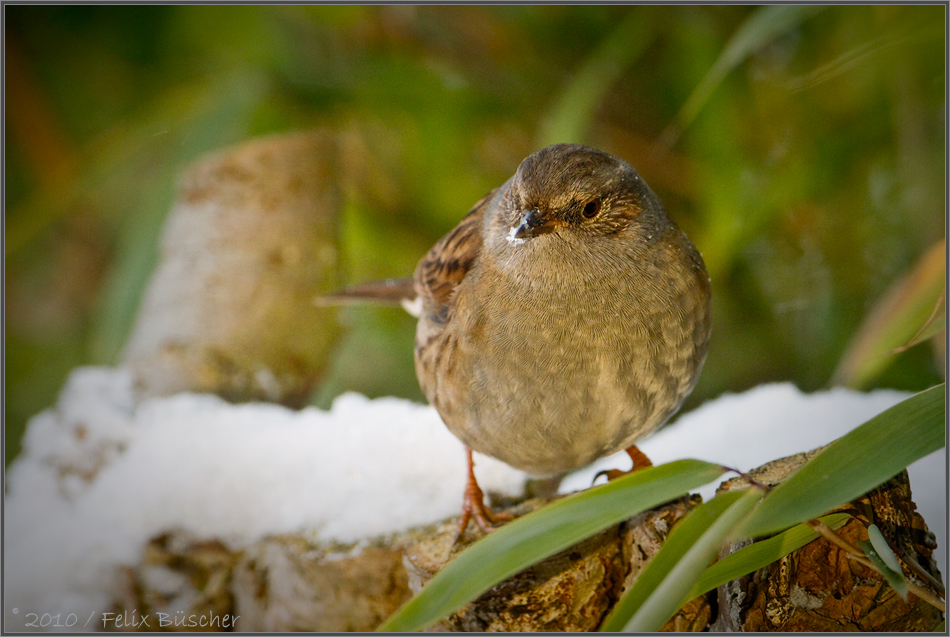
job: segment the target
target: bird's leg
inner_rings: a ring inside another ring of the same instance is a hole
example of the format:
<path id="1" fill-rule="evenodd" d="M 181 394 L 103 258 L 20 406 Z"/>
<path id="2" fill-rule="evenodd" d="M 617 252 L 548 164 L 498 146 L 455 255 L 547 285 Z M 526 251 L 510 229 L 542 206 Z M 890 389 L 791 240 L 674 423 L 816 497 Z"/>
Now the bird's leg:
<path id="1" fill-rule="evenodd" d="M 653 466 L 652 462 L 635 444 L 625 450 L 633 463 L 632 467 L 629 471 L 625 471 L 617 469 L 605 470 L 599 471 L 594 478 L 594 483 L 602 475 L 606 475 L 609 482 L 610 481 L 638 470 Z"/>
<path id="2" fill-rule="evenodd" d="M 631 459 L 633 465 L 630 472 L 641 469 L 652 467 L 653 463 L 635 444 L 625 450 L 628 455 Z"/>
<path id="3" fill-rule="evenodd" d="M 508 513 L 492 513 L 484 502 L 484 495 L 475 478 L 472 450 L 467 448 L 466 451 L 467 455 L 468 475 L 464 495 L 462 512 L 456 537 L 456 544 L 464 533 L 470 520 L 474 519 L 478 527 L 485 533 L 491 532 L 497 526 L 514 518 Z"/>

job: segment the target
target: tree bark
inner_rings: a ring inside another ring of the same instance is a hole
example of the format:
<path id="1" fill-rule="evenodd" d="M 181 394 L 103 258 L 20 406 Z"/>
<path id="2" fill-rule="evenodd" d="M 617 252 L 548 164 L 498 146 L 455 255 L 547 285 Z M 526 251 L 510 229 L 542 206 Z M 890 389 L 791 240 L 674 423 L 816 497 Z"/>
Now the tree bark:
<path id="1" fill-rule="evenodd" d="M 267 537 L 242 551 L 230 551 L 219 541 L 197 541 L 180 532 L 164 534 L 150 541 L 141 564 L 124 571 L 113 610 L 141 615 L 230 616 L 239 631 L 370 631 L 382 623 L 475 538 L 469 533 L 455 546 L 456 519 L 441 524 L 351 546 L 321 545 L 300 536 Z M 827 540 L 820 538 L 775 563 L 688 603 L 663 627 L 663 631 L 933 631 L 943 618 L 939 610 L 912 595 L 904 602 L 875 571 L 853 561 Z M 673 526 L 700 502 L 697 495 L 637 515 L 527 569 L 497 585 L 430 628 L 439 631 L 595 631 L 663 543 Z M 905 471 L 890 481 L 840 509 L 854 517 L 836 533 L 853 543 L 867 538 L 867 525 L 875 522 L 902 560 L 909 556 L 939 582 L 940 574 L 932 558 L 934 541 L 913 503 Z M 820 449 L 770 463 L 750 473 L 759 482 L 776 484 Z M 520 516 L 557 499 L 540 497 L 506 507 L 512 513 Z M 923 577 L 905 567 L 906 578 L 937 593 Z M 721 491 L 741 487 L 745 480 L 738 478 L 722 484 Z M 739 549 L 742 545 L 724 547 L 722 556 Z M 196 630 L 172 625 L 162 630 Z"/>
<path id="2" fill-rule="evenodd" d="M 879 573 L 849 558 L 845 551 L 824 538 L 819 539 L 758 571 L 719 588 L 719 615 L 712 630 L 757 632 L 900 631 L 933 631 L 941 621 L 942 613 L 935 607 L 911 594 L 906 601 L 901 599 Z M 891 480 L 858 499 L 836 510 L 853 517 L 835 533 L 852 544 L 868 539 L 867 525 L 876 524 L 897 554 L 903 557 L 904 574 L 909 580 L 939 596 L 931 584 L 906 565 L 908 556 L 939 581 L 940 573 L 932 558 L 935 541 L 913 503 L 907 472 L 903 471 Z M 771 485 L 779 482 L 821 449 L 772 462 L 751 472 L 752 478 Z M 721 491 L 744 486 L 745 480 L 738 478 L 721 485 Z M 724 548 L 721 557 L 741 548 L 746 542 Z"/>
<path id="3" fill-rule="evenodd" d="M 697 497 L 691 500 L 680 499 L 610 528 L 519 573 L 488 591 L 431 628 L 435 631 L 495 632 L 525 632 L 596 631 L 622 593 L 636 578 L 653 555 L 657 552 L 673 526 L 701 500 Z M 468 544 L 452 547 L 455 525 L 446 525 L 439 532 L 408 547 L 406 558 L 410 587 L 415 594 L 456 554 Z M 514 510 L 519 515 L 548 502 L 536 500 Z M 680 623 L 688 624 L 689 620 L 681 618 Z"/>
<path id="4" fill-rule="evenodd" d="M 147 288 L 122 360 L 135 376 L 137 389 L 146 396 L 164 396 L 186 391 L 213 393 L 233 402 L 263 400 L 298 407 L 304 403 L 323 369 L 339 330 L 334 311 L 314 305 L 314 298 L 337 287 L 340 269 L 337 230 L 341 206 L 339 154 L 335 135 L 324 130 L 259 138 L 207 156 L 190 166 L 181 177 L 177 199 L 165 225 L 159 262 Z"/>

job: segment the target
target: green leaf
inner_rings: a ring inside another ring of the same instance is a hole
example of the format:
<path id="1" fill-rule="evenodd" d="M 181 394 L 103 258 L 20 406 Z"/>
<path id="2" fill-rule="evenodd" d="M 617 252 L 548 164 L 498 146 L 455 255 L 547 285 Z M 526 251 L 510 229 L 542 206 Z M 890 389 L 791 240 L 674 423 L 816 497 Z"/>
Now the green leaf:
<path id="1" fill-rule="evenodd" d="M 620 601 L 600 630 L 606 631 L 643 632 L 656 632 L 689 599 L 687 595 L 696 579 L 715 557 L 721 545 L 732 536 L 762 497 L 762 491 L 755 487 L 744 490 L 724 493 L 696 509 L 675 527 L 661 548 L 645 568 L 629 591 Z"/>
<path id="2" fill-rule="evenodd" d="M 749 537 L 771 534 L 803 521 L 814 518 L 861 496 L 891 478 L 913 462 L 945 446 L 945 383 L 912 396 L 878 415 L 832 443 L 769 493 L 748 521 L 743 533 Z"/>
<path id="3" fill-rule="evenodd" d="M 737 490 L 716 497 L 711 501 L 696 508 L 673 528 L 663 545 L 638 576 L 632 587 L 622 596 L 599 629 L 604 632 L 617 632 L 623 630 L 631 618 L 674 568 L 693 545 L 743 492 Z"/>
<path id="4" fill-rule="evenodd" d="M 672 143 L 682 130 L 687 128 L 725 77 L 751 54 L 768 43 L 779 35 L 795 26 L 822 9 L 819 5 L 771 5 L 759 8 L 747 18 L 731 38 L 714 64 L 693 91 L 677 115 L 674 123 L 664 136 Z"/>
<path id="5" fill-rule="evenodd" d="M 890 569 L 899 573 L 902 572 L 900 564 L 897 558 L 892 551 L 889 545 L 877 526 L 871 523 L 868 528 L 869 541 L 878 555 Z"/>
<path id="6" fill-rule="evenodd" d="M 606 528 L 643 511 L 680 496 L 721 476 L 725 470 L 720 466 L 697 460 L 680 460 L 634 472 L 611 482 L 565 498 L 507 524 L 477 542 L 457 556 L 432 578 L 421 592 L 408 602 L 378 629 L 382 631 L 410 631 L 422 629 L 474 599 L 489 588 L 528 567 Z"/>
<path id="7" fill-rule="evenodd" d="M 892 353 L 899 353 L 929 339 L 938 334 L 945 331 L 945 289 L 941 289 L 931 314 L 915 335 L 911 338 L 909 342 L 894 349 Z"/>
<path id="8" fill-rule="evenodd" d="M 857 544 L 877 569 L 885 578 L 898 595 L 905 601 L 907 600 L 909 587 L 899 566 L 896 571 L 891 568 L 887 559 L 884 558 L 882 554 L 878 553 L 874 544 L 869 541 L 858 541 Z M 889 548 L 886 552 L 890 553 Z"/>
<path id="9" fill-rule="evenodd" d="M 817 532 L 805 524 L 799 524 L 774 537 L 756 542 L 743 548 L 713 564 L 702 574 L 686 597 L 688 601 L 733 580 L 760 569 L 805 546 L 821 536 Z M 819 519 L 832 529 L 840 528 L 851 517 L 846 513 L 836 513 Z"/>
<path id="10" fill-rule="evenodd" d="M 606 37 L 579 69 L 543 121 L 540 147 L 563 142 L 582 142 L 594 116 L 596 108 L 602 103 L 606 94 L 619 77 L 636 61 L 653 39 L 652 26 L 640 11 L 633 11 Z"/>
<path id="11" fill-rule="evenodd" d="M 940 240 L 929 249 L 909 272 L 894 282 L 875 304 L 851 339 L 832 377 L 832 383 L 859 388 L 866 386 L 892 363 L 897 354 L 945 329 L 944 319 L 946 274 L 945 269 L 946 241 Z"/>

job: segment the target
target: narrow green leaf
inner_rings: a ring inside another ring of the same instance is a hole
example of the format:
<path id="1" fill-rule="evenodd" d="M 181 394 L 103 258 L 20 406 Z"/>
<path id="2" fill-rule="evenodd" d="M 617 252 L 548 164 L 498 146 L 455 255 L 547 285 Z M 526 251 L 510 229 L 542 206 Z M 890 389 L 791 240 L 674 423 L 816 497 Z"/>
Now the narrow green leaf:
<path id="1" fill-rule="evenodd" d="M 682 130 L 687 128 L 725 77 L 751 54 L 768 43 L 782 33 L 797 25 L 821 9 L 820 5 L 771 5 L 758 8 L 743 23 L 731 38 L 714 64 L 693 91 L 677 115 L 674 123 L 664 135 L 672 143 Z"/>
<path id="2" fill-rule="evenodd" d="M 891 568 L 887 562 L 870 541 L 858 541 L 857 545 L 885 578 L 898 595 L 905 601 L 907 600 L 909 588 L 907 582 L 898 566 L 896 571 Z"/>
<path id="3" fill-rule="evenodd" d="M 449 562 L 425 587 L 420 593 L 408 602 L 378 629 L 382 631 L 410 631 L 422 629 L 475 598 L 489 588 L 528 567 L 608 527 L 645 510 L 671 500 L 715 479 L 724 473 L 723 467 L 702 461 L 687 459 L 640 470 L 608 483 L 568 497 L 507 524 L 480 540 Z"/>
<path id="4" fill-rule="evenodd" d="M 588 58 L 574 76 L 543 121 L 540 146 L 564 142 L 582 142 L 598 107 L 611 87 L 644 51 L 653 39 L 651 24 L 640 11 L 631 11 L 623 21 L 619 23 Z"/>
<path id="5" fill-rule="evenodd" d="M 875 304 L 851 339 L 832 377 L 832 383 L 859 388 L 866 386 L 893 362 L 897 354 L 945 329 L 944 319 L 946 275 L 945 269 L 946 241 L 940 240 L 930 247 L 910 271 L 894 282 Z"/>
<path id="6" fill-rule="evenodd" d="M 646 597 L 623 627 L 623 632 L 654 632 L 659 630 L 688 599 L 688 593 L 696 579 L 715 557 L 721 545 L 735 534 L 757 503 L 762 499 L 763 491 L 754 487 L 746 490 L 721 494 L 682 521 L 681 526 L 703 507 L 709 507 L 714 518 L 710 523 L 703 519 L 690 531 L 701 530 L 698 538 L 691 533 L 671 534 L 658 553 L 644 571 L 650 569 L 665 550 L 675 555 L 675 562 L 665 557 L 655 568 L 665 572 L 653 574 L 641 585 L 642 575 L 633 586 L 630 593 L 639 598 L 642 594 L 633 590 L 638 588 L 649 589 Z M 716 503 L 723 498 L 725 503 Z M 654 585 L 657 578 L 662 580 Z"/>
<path id="7" fill-rule="evenodd" d="M 722 514 L 741 495 L 742 491 L 734 491 L 716 497 L 711 501 L 696 508 L 675 526 L 661 548 L 644 568 L 632 586 L 615 605 L 610 615 L 601 625 L 600 630 L 606 632 L 616 632 L 622 630 L 629 620 L 695 542 Z"/>
<path id="8" fill-rule="evenodd" d="M 815 517 L 859 497 L 891 478 L 911 463 L 945 446 L 945 385 L 941 384 L 912 396 L 878 415 L 832 443 L 769 493 L 747 522 L 744 535 L 751 537 L 770 534 Z"/>
<path id="9" fill-rule="evenodd" d="M 774 537 L 756 542 L 737 551 L 710 566 L 700 577 L 686 597 L 687 601 L 704 594 L 726 583 L 760 569 L 803 547 L 821 536 L 806 524 L 800 524 Z M 836 513 L 819 519 L 833 529 L 840 528 L 851 517 L 846 513 Z"/>
<path id="10" fill-rule="evenodd" d="M 938 297 L 934 304 L 934 308 L 922 327 L 918 331 L 906 344 L 896 347 L 891 353 L 900 353 L 945 331 L 945 288 L 940 290 Z"/>
<path id="11" fill-rule="evenodd" d="M 877 526 L 871 523 L 868 528 L 869 540 L 875 551 L 890 569 L 899 573 L 902 571 L 899 561 L 892 551 L 889 545 Z"/>

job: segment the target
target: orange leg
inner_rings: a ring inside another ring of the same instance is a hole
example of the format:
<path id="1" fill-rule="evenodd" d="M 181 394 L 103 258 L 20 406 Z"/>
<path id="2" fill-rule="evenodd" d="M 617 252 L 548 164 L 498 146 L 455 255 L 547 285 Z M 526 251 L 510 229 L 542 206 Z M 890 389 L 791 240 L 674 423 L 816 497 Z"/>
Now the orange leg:
<path id="1" fill-rule="evenodd" d="M 652 462 L 635 444 L 625 450 L 628 455 L 631 459 L 633 464 L 632 468 L 628 471 L 623 471 L 618 469 L 604 470 L 598 472 L 594 478 L 594 483 L 602 475 L 606 475 L 609 481 L 641 469 L 647 468 L 653 466 Z"/>
<path id="2" fill-rule="evenodd" d="M 470 520 L 474 519 L 478 527 L 485 533 L 491 532 L 497 526 L 513 518 L 509 513 L 492 513 L 484 502 L 484 495 L 476 480 L 474 473 L 474 464 L 471 449 L 466 449 L 467 454 L 468 476 L 464 494 L 462 512 L 456 537 L 456 543 L 462 537 Z"/>

